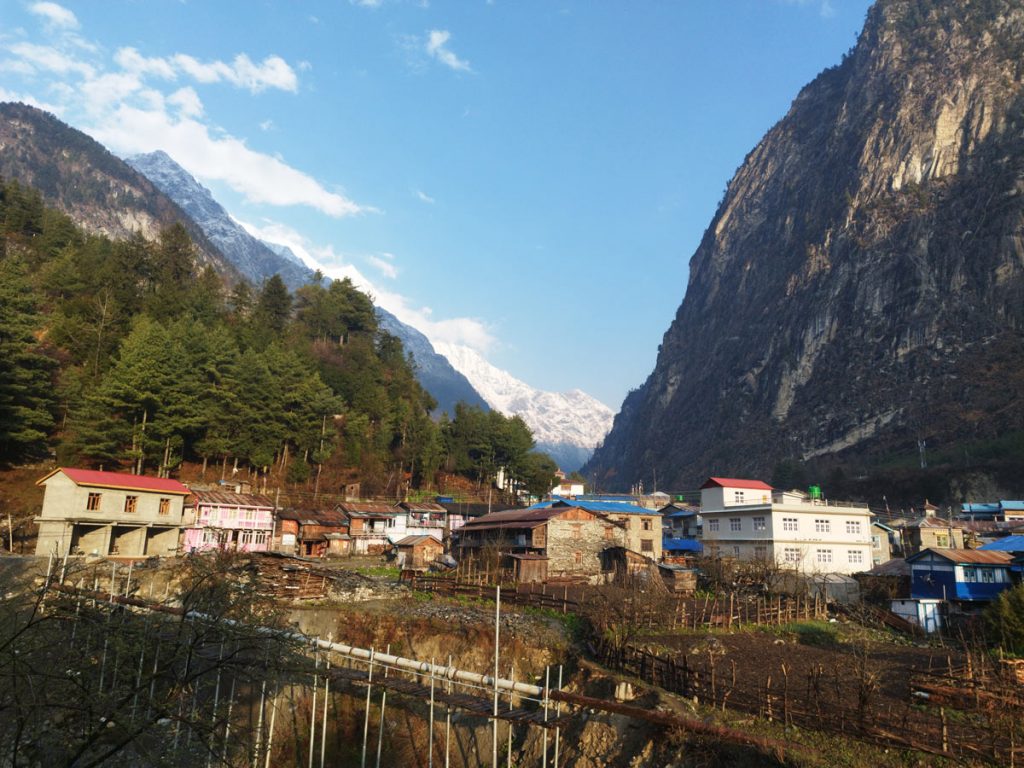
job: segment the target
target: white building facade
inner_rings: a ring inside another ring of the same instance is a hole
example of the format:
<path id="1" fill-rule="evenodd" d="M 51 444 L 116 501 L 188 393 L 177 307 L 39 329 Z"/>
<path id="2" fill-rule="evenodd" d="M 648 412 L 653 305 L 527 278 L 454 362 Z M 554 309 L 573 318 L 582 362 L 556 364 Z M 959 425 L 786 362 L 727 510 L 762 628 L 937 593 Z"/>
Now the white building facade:
<path id="1" fill-rule="evenodd" d="M 703 518 L 703 539 L 705 554 L 744 560 L 772 560 L 781 567 L 805 573 L 828 573 L 851 574 L 872 568 L 871 515 L 867 505 L 810 498 L 802 493 L 777 491 L 762 481 L 712 477 L 701 488 L 701 514 Z"/>

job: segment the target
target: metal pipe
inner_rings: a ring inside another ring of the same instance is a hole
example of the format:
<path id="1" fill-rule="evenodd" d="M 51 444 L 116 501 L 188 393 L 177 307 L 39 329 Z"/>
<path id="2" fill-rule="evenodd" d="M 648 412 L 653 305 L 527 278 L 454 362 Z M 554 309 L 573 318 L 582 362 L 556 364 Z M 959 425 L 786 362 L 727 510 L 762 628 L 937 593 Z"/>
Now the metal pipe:
<path id="1" fill-rule="evenodd" d="M 271 704 L 271 714 L 268 729 L 265 763 L 264 768 L 270 768 L 271 764 L 272 748 L 277 709 L 277 702 L 280 692 L 279 690 L 274 693 Z"/>
<path id="2" fill-rule="evenodd" d="M 323 701 L 323 713 L 321 731 L 320 768 L 324 768 L 325 762 L 326 738 L 326 731 L 328 712 L 330 678 L 328 673 L 325 677 Z M 326 670 L 329 673 L 330 668 L 330 656 L 326 654 L 325 659 Z"/>
<path id="3" fill-rule="evenodd" d="M 543 715 L 545 724 L 548 718 L 549 698 L 548 694 L 550 678 L 550 666 L 546 666 L 545 673 L 545 683 L 543 695 Z M 544 727 L 543 731 L 542 750 L 542 768 L 546 768 L 547 764 L 547 744 L 548 740 L 547 733 L 548 728 Z"/>
<path id="4" fill-rule="evenodd" d="M 555 733 L 554 755 L 553 764 L 553 768 L 558 768 L 559 763 L 560 729 L 556 724 Z M 559 664 L 558 679 L 558 686 L 557 690 L 561 691 L 563 680 L 563 666 Z M 556 719 L 560 716 L 561 702 L 556 702 Z"/>
<path id="5" fill-rule="evenodd" d="M 385 717 L 387 691 L 387 687 L 382 687 L 382 692 L 380 713 L 378 733 L 378 739 L 375 768 L 380 768 Z M 384 667 L 384 677 L 388 677 L 388 666 Z M 390 643 L 385 647 L 388 654 L 390 650 Z"/>
<path id="6" fill-rule="evenodd" d="M 364 720 L 363 746 L 362 747 L 361 768 L 365 768 L 367 751 L 368 733 L 372 686 L 374 658 L 374 649 L 371 647 L 369 658 L 368 680 Z"/>
<path id="7" fill-rule="evenodd" d="M 312 701 L 311 705 L 308 762 L 308 768 L 312 768 L 314 755 L 315 743 L 315 734 L 317 695 L 319 660 L 319 653 L 314 653 L 315 667 L 313 678 Z"/>
<path id="8" fill-rule="evenodd" d="M 500 617 L 501 587 L 497 584 L 495 594 L 495 628 L 494 673 L 492 677 L 493 685 L 492 738 L 492 768 L 498 768 L 498 703 L 499 689 L 497 684 L 499 669 L 500 627 Z"/>
<path id="9" fill-rule="evenodd" d="M 435 678 L 431 670 L 430 677 L 430 691 L 429 708 L 428 727 L 429 731 L 428 740 L 428 768 L 433 768 L 433 753 L 434 731 L 434 716 L 435 694 Z M 431 667 L 433 667 L 433 657 L 431 660 Z"/>

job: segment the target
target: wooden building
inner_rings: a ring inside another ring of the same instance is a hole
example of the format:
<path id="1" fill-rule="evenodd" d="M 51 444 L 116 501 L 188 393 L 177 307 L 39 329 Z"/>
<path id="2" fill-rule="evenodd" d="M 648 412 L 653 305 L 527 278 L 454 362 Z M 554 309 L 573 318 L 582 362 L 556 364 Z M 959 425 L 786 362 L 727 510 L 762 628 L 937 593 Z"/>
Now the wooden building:
<path id="1" fill-rule="evenodd" d="M 399 567 L 404 570 L 425 570 L 439 557 L 443 554 L 443 544 L 440 539 L 433 535 L 422 534 L 408 536 L 396 542 L 395 546 Z"/>

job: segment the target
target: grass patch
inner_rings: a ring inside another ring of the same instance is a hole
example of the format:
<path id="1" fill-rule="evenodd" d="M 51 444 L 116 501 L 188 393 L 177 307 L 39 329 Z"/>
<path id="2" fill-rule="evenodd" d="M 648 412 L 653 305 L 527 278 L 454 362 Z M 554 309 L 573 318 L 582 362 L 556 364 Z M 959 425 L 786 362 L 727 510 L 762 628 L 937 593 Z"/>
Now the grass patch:
<path id="1" fill-rule="evenodd" d="M 397 567 L 385 566 L 366 566 L 358 567 L 354 570 L 359 574 L 367 576 L 393 578 L 397 580 L 401 574 Z"/>
<path id="2" fill-rule="evenodd" d="M 834 648 L 840 645 L 839 628 L 836 624 L 824 621 L 808 620 L 787 623 L 777 627 L 769 627 L 764 629 L 776 634 L 795 637 L 800 644 L 816 647 L 827 648 Z"/>

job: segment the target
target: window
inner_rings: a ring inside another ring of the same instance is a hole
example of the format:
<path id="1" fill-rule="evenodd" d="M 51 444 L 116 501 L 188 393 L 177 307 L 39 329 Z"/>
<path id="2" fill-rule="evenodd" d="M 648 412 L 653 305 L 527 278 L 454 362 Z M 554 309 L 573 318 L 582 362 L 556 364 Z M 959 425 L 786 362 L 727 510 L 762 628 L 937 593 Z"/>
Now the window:
<path id="1" fill-rule="evenodd" d="M 613 535 L 614 531 L 611 526 L 604 526 L 604 539 L 608 541 L 613 540 Z"/>
<path id="2" fill-rule="evenodd" d="M 576 566 L 582 566 L 583 560 L 583 553 L 579 551 L 574 552 L 574 562 Z"/>
<path id="3" fill-rule="evenodd" d="M 823 564 L 831 564 L 833 561 L 831 549 L 818 549 L 816 552 L 816 558 L 818 563 Z"/>
<path id="4" fill-rule="evenodd" d="M 848 564 L 863 564 L 863 552 L 860 550 L 848 550 Z"/>
<path id="5" fill-rule="evenodd" d="M 830 533 L 830 520 L 826 519 L 815 519 L 815 533 Z"/>
<path id="6" fill-rule="evenodd" d="M 996 580 L 995 573 L 992 569 L 988 568 L 980 569 L 979 568 L 980 580 L 983 583 L 994 583 Z"/>
<path id="7" fill-rule="evenodd" d="M 734 532 L 741 531 L 741 518 L 730 518 L 729 522 L 730 530 Z"/>
<path id="8" fill-rule="evenodd" d="M 754 555 L 756 559 L 761 560 L 766 559 L 767 555 L 767 549 L 765 545 L 756 545 L 754 548 Z"/>
<path id="9" fill-rule="evenodd" d="M 846 524 L 846 534 L 852 534 L 859 535 L 861 532 L 861 525 L 860 521 L 853 521 L 847 520 L 845 526 Z"/>
<path id="10" fill-rule="evenodd" d="M 783 526 L 783 531 L 798 531 L 798 518 L 785 518 L 785 516 L 782 520 Z"/>
<path id="11" fill-rule="evenodd" d="M 872 547 L 876 549 L 881 549 L 881 537 L 878 535 L 874 535 L 870 538 L 872 538 Z"/>
<path id="12" fill-rule="evenodd" d="M 720 521 L 716 519 L 708 520 L 708 530 L 712 532 L 719 532 L 719 523 Z"/>
<path id="13" fill-rule="evenodd" d="M 964 582 L 978 582 L 978 569 L 974 567 L 964 567 L 963 570 Z"/>
<path id="14" fill-rule="evenodd" d="M 269 534 L 268 531 L 262 530 L 258 530 L 253 532 L 253 543 L 257 545 L 262 545 L 267 543 L 268 538 Z"/>
<path id="15" fill-rule="evenodd" d="M 942 534 L 936 534 L 936 546 L 940 548 L 947 548 L 949 545 L 949 540 L 948 535 Z"/>
<path id="16" fill-rule="evenodd" d="M 642 539 L 641 542 L 641 552 L 648 552 L 652 553 L 654 550 L 653 543 L 653 539 Z"/>
<path id="17" fill-rule="evenodd" d="M 158 514 L 161 516 L 166 516 L 170 514 L 170 498 L 160 498 L 158 505 Z"/>
<path id="18" fill-rule="evenodd" d="M 732 547 L 733 552 L 733 556 L 738 558 L 740 555 L 740 548 L 737 544 Z"/>
<path id="19" fill-rule="evenodd" d="M 734 491 L 734 503 L 739 504 L 743 504 L 745 500 L 745 495 L 744 491 Z"/>
<path id="20" fill-rule="evenodd" d="M 582 539 L 582 524 L 573 524 L 571 527 L 571 535 L 572 539 L 577 540 Z"/>
<path id="21" fill-rule="evenodd" d="M 98 511 L 100 507 L 101 493 L 88 493 L 87 506 L 87 510 L 92 511 Z"/>
<path id="22" fill-rule="evenodd" d="M 125 499 L 124 510 L 125 513 L 135 513 L 137 510 L 138 496 L 127 495 Z"/>
<path id="23" fill-rule="evenodd" d="M 783 551 L 783 560 L 787 563 L 798 563 L 801 559 L 801 552 L 799 548 L 793 547 L 786 547 Z"/>
<path id="24" fill-rule="evenodd" d="M 753 529 L 756 531 L 766 531 L 766 518 L 762 516 L 758 516 L 753 518 Z"/>
<path id="25" fill-rule="evenodd" d="M 648 531 L 652 530 L 652 521 L 648 518 L 644 518 L 642 521 L 642 528 L 644 531 Z"/>

